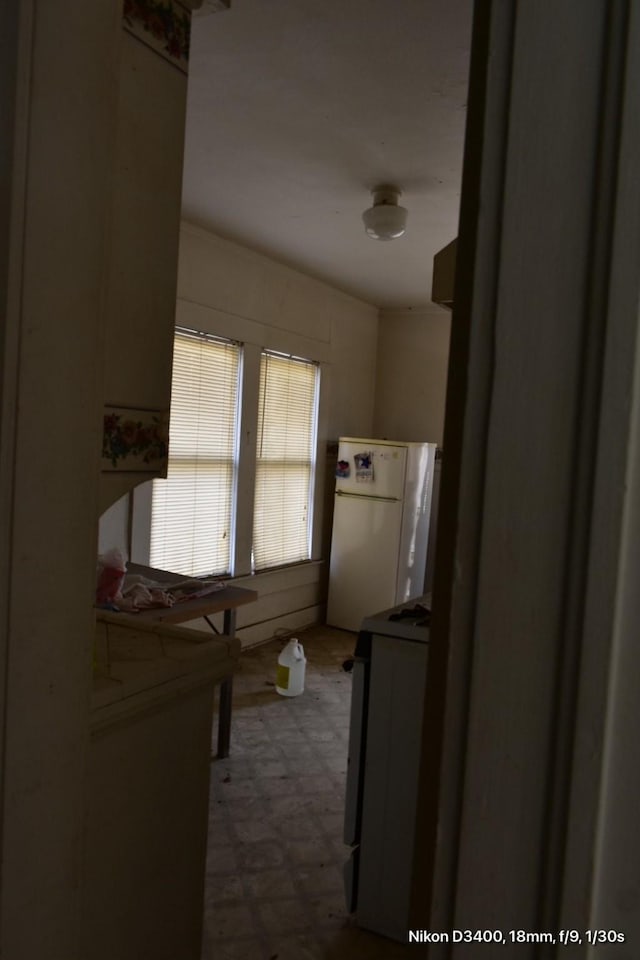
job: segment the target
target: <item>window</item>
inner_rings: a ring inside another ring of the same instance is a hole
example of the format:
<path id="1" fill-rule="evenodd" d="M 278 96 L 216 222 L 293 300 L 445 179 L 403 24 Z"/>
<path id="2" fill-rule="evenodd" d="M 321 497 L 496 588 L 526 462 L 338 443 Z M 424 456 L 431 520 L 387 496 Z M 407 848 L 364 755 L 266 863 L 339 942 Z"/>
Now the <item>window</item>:
<path id="1" fill-rule="evenodd" d="M 317 364 L 263 350 L 261 357 L 257 443 L 253 544 L 253 566 L 256 570 L 310 559 L 311 509 L 317 426 L 317 402 L 319 382 L 319 372 Z"/>
<path id="2" fill-rule="evenodd" d="M 320 370 L 317 363 L 202 333 L 178 328 L 175 336 L 171 407 L 168 479 L 153 481 L 150 499 L 148 554 L 145 563 L 189 576 L 228 575 L 269 569 L 310 559 Z M 256 426 L 256 445 L 240 444 L 241 405 L 247 404 L 246 431 Z"/>
<path id="3" fill-rule="evenodd" d="M 238 344 L 178 328 L 175 338 L 171 404 L 168 479 L 153 482 L 151 525 L 150 561 L 152 566 L 192 576 L 230 573 L 236 479 L 238 404 L 241 357 L 241 350 Z"/>

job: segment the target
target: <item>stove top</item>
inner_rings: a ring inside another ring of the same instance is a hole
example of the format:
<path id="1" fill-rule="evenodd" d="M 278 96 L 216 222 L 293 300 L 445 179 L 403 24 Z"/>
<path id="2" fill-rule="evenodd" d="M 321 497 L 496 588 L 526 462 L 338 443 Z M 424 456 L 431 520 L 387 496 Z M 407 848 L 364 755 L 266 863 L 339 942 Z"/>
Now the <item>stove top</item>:
<path id="1" fill-rule="evenodd" d="M 410 600 L 397 606 L 363 618 L 361 629 L 370 633 L 418 642 L 427 642 L 429 638 L 429 630 L 431 611 L 431 595 L 427 594 Z"/>

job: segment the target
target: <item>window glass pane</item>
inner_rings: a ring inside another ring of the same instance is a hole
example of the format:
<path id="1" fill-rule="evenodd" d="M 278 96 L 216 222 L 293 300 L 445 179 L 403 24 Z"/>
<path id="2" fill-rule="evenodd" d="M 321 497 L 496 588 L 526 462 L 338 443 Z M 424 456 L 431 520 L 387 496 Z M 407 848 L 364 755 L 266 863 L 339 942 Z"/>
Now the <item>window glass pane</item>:
<path id="1" fill-rule="evenodd" d="M 153 488 L 150 560 L 152 566 L 192 576 L 230 573 L 236 469 L 236 445 L 240 357 L 240 347 L 236 344 L 185 331 L 177 331 L 175 337 L 171 404 L 168 479 L 154 481 Z"/>
<path id="2" fill-rule="evenodd" d="M 254 511 L 253 561 L 255 570 L 310 559 L 310 536 L 311 504 L 315 458 L 318 381 L 318 368 L 316 364 L 263 351 L 261 363 L 256 472 L 256 489 Z"/>

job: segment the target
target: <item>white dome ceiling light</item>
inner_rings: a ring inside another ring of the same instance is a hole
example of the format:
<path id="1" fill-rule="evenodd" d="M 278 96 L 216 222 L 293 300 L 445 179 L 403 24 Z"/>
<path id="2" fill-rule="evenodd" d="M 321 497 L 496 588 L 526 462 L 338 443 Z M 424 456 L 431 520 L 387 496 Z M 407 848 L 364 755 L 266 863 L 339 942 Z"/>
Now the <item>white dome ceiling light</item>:
<path id="1" fill-rule="evenodd" d="M 375 239 L 385 241 L 394 239 L 403 235 L 406 229 L 407 211 L 404 207 L 398 206 L 398 199 L 402 192 L 398 188 L 390 186 L 381 186 L 373 189 L 373 206 L 363 212 L 362 216 L 367 235 Z"/>

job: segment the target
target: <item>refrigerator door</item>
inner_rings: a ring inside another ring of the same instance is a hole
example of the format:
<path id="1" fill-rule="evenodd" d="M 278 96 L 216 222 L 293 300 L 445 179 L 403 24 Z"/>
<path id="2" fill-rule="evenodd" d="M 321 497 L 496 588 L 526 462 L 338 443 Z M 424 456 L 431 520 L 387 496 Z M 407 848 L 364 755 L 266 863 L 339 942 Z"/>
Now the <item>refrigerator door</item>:
<path id="1" fill-rule="evenodd" d="M 395 602 L 401 603 L 424 592 L 424 575 L 428 546 L 429 530 L 431 514 L 432 490 L 436 448 L 435 444 L 415 444 L 408 447 L 408 454 L 401 537 L 399 553 L 398 573 Z"/>
<path id="2" fill-rule="evenodd" d="M 330 570 L 330 587 L 327 612 L 327 624 L 357 632 L 364 616 L 377 609 L 394 605 L 403 504 L 401 500 L 386 500 L 371 496 L 362 497 L 336 492 Z"/>
<path id="3" fill-rule="evenodd" d="M 367 439 L 341 438 L 339 442 L 338 460 L 350 465 L 348 477 L 336 476 L 336 491 L 364 496 L 375 496 L 401 500 L 404 492 L 407 457 L 407 446 Z M 362 472 L 364 476 L 358 478 L 356 458 L 362 455 L 371 455 L 371 470 L 370 479 L 366 474 L 366 468 Z"/>

